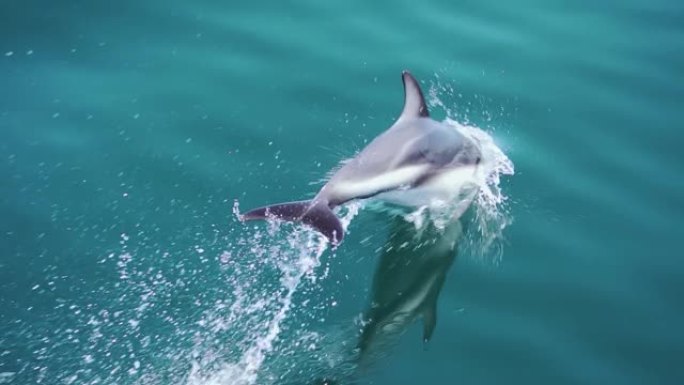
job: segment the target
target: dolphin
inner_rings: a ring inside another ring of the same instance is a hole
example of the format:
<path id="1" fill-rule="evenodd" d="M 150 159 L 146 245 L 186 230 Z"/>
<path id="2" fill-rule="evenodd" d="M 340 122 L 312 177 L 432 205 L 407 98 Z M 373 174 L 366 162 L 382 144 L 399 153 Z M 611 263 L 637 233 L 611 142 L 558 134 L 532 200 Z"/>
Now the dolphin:
<path id="1" fill-rule="evenodd" d="M 370 305 L 363 315 L 363 326 L 357 346 L 359 363 L 366 363 L 370 357 L 376 357 L 397 341 L 406 329 L 421 315 L 423 323 L 423 340 L 426 344 L 432 337 L 437 321 L 437 301 L 448 271 L 452 265 L 457 253 L 457 244 L 463 232 L 461 222 L 457 220 L 450 221 L 444 229 L 437 229 L 432 222 L 428 221 L 423 228 L 416 231 L 415 225 L 398 216 L 395 221 L 389 238 L 385 245 L 373 278 Z"/>
<path id="2" fill-rule="evenodd" d="M 373 197 L 404 206 L 415 207 L 430 205 L 436 202 L 449 202 L 460 193 L 461 188 L 474 176 L 481 161 L 481 152 L 476 144 L 449 125 L 431 119 L 428 110 L 423 93 L 417 80 L 407 71 L 402 71 L 404 90 L 404 105 L 401 114 L 391 127 L 378 136 L 353 158 L 343 162 L 313 199 L 265 206 L 251 210 L 241 216 L 241 220 L 265 219 L 270 217 L 288 221 L 298 221 L 310 226 L 326 236 L 333 246 L 340 245 L 344 236 L 344 229 L 339 219 L 332 211 L 335 207 L 353 200 Z"/>

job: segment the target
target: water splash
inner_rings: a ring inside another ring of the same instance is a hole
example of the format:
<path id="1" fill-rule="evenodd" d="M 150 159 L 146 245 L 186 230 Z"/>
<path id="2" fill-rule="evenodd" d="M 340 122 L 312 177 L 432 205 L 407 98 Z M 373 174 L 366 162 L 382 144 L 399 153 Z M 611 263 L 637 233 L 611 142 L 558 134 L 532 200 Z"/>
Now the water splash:
<path id="1" fill-rule="evenodd" d="M 504 229 L 514 222 L 507 205 L 507 197 L 503 192 L 501 186 L 501 177 L 505 175 L 513 175 L 515 171 L 513 163 L 495 142 L 493 136 L 476 126 L 461 124 L 448 118 L 444 121 L 453 127 L 477 144 L 482 154 L 482 160 L 476 176 L 477 194 L 473 202 L 473 210 L 474 214 L 468 223 L 468 227 L 477 231 L 469 233 L 465 240 L 465 244 L 469 247 L 470 254 L 482 257 L 491 257 L 493 262 L 498 263 L 503 254 Z"/>
<path id="2" fill-rule="evenodd" d="M 274 383 L 287 372 L 292 373 L 292 364 L 311 364 L 303 373 L 315 376 L 316 367 L 308 358 L 319 353 L 325 336 L 315 331 L 324 320 L 319 316 L 326 308 L 314 299 L 322 293 L 320 281 L 326 278 L 329 267 L 320 268 L 329 245 L 324 237 L 302 226 L 275 222 L 241 224 L 236 220 L 216 231 L 198 231 L 195 236 L 174 238 L 172 242 L 161 243 L 149 242 L 143 227 L 115 235 L 119 240 L 113 250 L 108 250 L 97 260 L 110 279 L 101 281 L 78 302 L 59 299 L 55 312 L 68 327 L 52 329 L 48 321 L 16 337 L 27 342 L 35 361 L 0 372 L 0 382 L 7 381 L 96 385 L 106 383 L 149 385 L 245 385 Z M 359 202 L 339 209 L 337 213 L 346 228 L 362 206 Z M 236 218 L 239 213 L 237 202 L 233 208 Z"/>
<path id="3" fill-rule="evenodd" d="M 479 148 L 482 155 L 482 160 L 473 179 L 468 182 L 473 185 L 465 186 L 463 190 L 452 202 L 436 202 L 429 207 L 421 207 L 408 214 L 400 214 L 408 221 L 413 223 L 419 232 L 427 221 L 431 221 L 437 229 L 442 229 L 456 217 L 465 220 L 467 229 L 466 236 L 461 242 L 460 249 L 472 257 L 488 259 L 495 263 L 499 262 L 503 253 L 504 229 L 510 225 L 513 219 L 507 207 L 507 197 L 501 189 L 501 176 L 514 174 L 514 166 L 512 162 L 495 142 L 493 137 L 488 133 L 477 127 L 460 123 L 447 117 L 444 123 L 449 125 L 471 140 Z M 472 215 L 462 215 L 470 208 Z"/>
<path id="4" fill-rule="evenodd" d="M 281 331 L 281 325 L 290 311 L 293 301 L 293 296 L 305 276 L 314 274 L 314 270 L 320 263 L 320 258 L 326 249 L 326 242 L 319 236 L 309 231 L 296 231 L 289 236 L 287 241 L 288 247 L 271 249 L 271 257 L 280 260 L 278 267 L 282 274 L 280 281 L 281 289 L 277 295 L 267 299 L 261 298 L 254 298 L 258 304 L 259 311 L 267 310 L 266 314 L 270 314 L 270 319 L 265 320 L 262 327 L 263 331 L 250 337 L 251 343 L 236 363 L 227 363 L 217 372 L 208 375 L 203 375 L 200 361 L 193 362 L 192 369 L 187 381 L 188 385 L 216 385 L 229 383 L 236 385 L 248 385 L 256 383 L 261 368 L 267 355 L 273 351 L 275 343 Z M 235 302 L 231 319 L 235 320 L 240 318 L 240 309 L 243 301 Z M 246 307 L 242 310 L 247 314 L 253 313 Z M 240 285 L 236 288 L 240 292 Z"/>
<path id="5" fill-rule="evenodd" d="M 321 263 L 321 257 L 327 249 L 328 243 L 325 237 L 303 226 L 291 226 L 276 220 L 268 221 L 267 237 L 243 237 L 243 242 L 254 255 L 259 256 L 267 255 L 268 260 L 272 261 L 280 274 L 277 294 L 269 296 L 261 292 L 250 295 L 244 292 L 255 292 L 239 278 L 249 279 L 248 283 L 259 279 L 258 275 L 250 277 L 239 277 L 233 280 L 236 298 L 231 307 L 230 315 L 226 321 L 235 327 L 255 329 L 261 331 L 247 335 L 242 341 L 242 345 L 246 347 L 241 353 L 238 361 L 223 363 L 219 370 L 211 370 L 214 366 L 211 359 L 206 360 L 207 353 L 196 352 L 195 356 L 200 358 L 194 361 L 186 382 L 187 385 L 247 385 L 256 384 L 259 377 L 264 374 L 263 366 L 267 357 L 275 348 L 284 323 L 293 306 L 293 298 L 307 277 L 314 285 L 318 277 L 314 271 Z M 345 230 L 362 207 L 361 203 L 354 203 L 339 209 L 342 224 Z M 315 333 L 300 333 L 300 340 L 308 340 L 313 348 L 318 337 Z M 237 200 L 232 211 L 236 217 L 240 216 Z M 278 243 L 267 240 L 282 239 L 285 232 L 286 241 Z M 224 260 L 230 260 L 230 255 L 224 255 Z M 256 314 L 267 315 L 262 318 Z"/>

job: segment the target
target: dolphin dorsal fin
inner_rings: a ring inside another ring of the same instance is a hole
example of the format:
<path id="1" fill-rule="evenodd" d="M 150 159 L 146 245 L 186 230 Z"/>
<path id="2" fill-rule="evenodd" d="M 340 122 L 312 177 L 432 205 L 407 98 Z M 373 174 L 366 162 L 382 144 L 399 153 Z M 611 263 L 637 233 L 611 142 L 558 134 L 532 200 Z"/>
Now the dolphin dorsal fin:
<path id="1" fill-rule="evenodd" d="M 419 84 L 415 78 L 408 71 L 404 70 L 402 73 L 402 78 L 404 86 L 405 96 L 404 107 L 402 112 L 400 118 L 407 117 L 413 118 L 422 117 L 428 117 L 429 115 L 428 109 L 421 89 Z"/>

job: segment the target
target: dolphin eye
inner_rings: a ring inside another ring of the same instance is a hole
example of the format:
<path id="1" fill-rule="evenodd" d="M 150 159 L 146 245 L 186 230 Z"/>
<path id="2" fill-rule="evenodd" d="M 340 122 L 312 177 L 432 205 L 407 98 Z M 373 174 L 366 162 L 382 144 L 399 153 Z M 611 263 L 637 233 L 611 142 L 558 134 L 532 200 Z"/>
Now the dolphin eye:
<path id="1" fill-rule="evenodd" d="M 479 165 L 481 161 L 481 157 L 478 156 L 475 161 L 475 164 L 478 165 Z"/>

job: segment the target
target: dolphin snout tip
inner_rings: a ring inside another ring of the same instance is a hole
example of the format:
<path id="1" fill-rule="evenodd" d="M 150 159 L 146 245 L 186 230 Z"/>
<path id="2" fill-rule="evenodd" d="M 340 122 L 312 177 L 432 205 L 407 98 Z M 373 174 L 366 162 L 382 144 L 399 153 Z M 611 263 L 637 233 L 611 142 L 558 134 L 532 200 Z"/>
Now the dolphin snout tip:
<path id="1" fill-rule="evenodd" d="M 342 243 L 342 239 L 338 239 L 337 235 L 335 234 L 334 233 L 333 237 L 329 237 L 328 240 L 332 250 L 336 250 L 340 245 Z"/>

